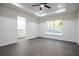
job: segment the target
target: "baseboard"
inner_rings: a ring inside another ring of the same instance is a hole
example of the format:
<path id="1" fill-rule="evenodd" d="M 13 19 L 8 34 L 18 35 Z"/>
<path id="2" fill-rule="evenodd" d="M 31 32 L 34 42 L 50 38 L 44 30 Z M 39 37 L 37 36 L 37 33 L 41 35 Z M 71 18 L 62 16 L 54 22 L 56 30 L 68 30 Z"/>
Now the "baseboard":
<path id="1" fill-rule="evenodd" d="M 18 43 L 20 41 L 29 40 L 34 39 L 39 37 L 32 37 L 30 38 L 23 38 L 19 40 L 18 38 Z"/>
<path id="2" fill-rule="evenodd" d="M 39 38 L 41 37 L 34 37 L 32 38 L 26 40 L 29 40 Z"/>
<path id="3" fill-rule="evenodd" d="M 60 41 L 66 42 L 73 43 L 77 44 L 77 42 L 68 41 L 64 40 L 53 39 L 51 38 L 41 37 L 39 38 L 44 38 L 53 40 Z"/>
<path id="4" fill-rule="evenodd" d="M 12 44 L 19 42 L 19 41 L 28 40 L 39 38 L 43 38 L 55 40 L 60 41 L 68 42 L 73 43 L 77 43 L 75 44 L 79 45 L 79 42 L 74 42 L 62 40 L 55 39 L 43 37 L 35 37 L 28 39 L 18 40 L 13 42 L 2 44 L 0 44 L 0 47 Z"/>
<path id="5" fill-rule="evenodd" d="M 20 41 L 19 39 L 13 42 L 9 42 L 4 44 L 0 44 L 0 47 L 7 46 L 8 45 L 17 43 L 21 41 L 27 40 L 28 40 L 30 39 L 26 39 L 20 38 Z M 29 38 L 32 39 L 39 38 L 37 37 L 31 37 L 33 38 Z M 22 39 L 23 40 L 21 40 L 21 39 Z"/>
<path id="6" fill-rule="evenodd" d="M 12 42 L 3 44 L 0 44 L 0 47 L 7 46 L 8 45 L 17 43 L 17 41 Z"/>

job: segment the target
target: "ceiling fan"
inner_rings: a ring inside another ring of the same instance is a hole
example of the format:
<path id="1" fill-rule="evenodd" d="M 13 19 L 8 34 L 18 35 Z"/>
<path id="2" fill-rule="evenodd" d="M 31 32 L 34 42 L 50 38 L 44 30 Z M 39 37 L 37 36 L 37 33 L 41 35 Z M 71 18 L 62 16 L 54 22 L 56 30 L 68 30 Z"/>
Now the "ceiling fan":
<path id="1" fill-rule="evenodd" d="M 40 11 L 44 8 L 42 7 L 46 7 L 46 8 L 50 9 L 51 7 L 47 5 L 49 3 L 39 3 L 31 6 L 35 7 L 36 6 L 40 6 Z"/>

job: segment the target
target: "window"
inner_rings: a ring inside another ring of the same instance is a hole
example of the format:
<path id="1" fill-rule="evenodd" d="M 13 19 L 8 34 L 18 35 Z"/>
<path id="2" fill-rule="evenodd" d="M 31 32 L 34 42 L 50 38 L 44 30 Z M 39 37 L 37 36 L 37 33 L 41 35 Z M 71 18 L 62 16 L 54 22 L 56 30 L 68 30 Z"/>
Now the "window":
<path id="1" fill-rule="evenodd" d="M 17 30 L 18 38 L 25 37 L 26 35 L 26 19 L 22 17 L 18 16 L 17 19 Z"/>
<path id="2" fill-rule="evenodd" d="M 49 20 L 51 21 L 46 21 L 45 25 L 46 27 L 46 32 L 45 30 L 46 34 L 48 34 L 59 35 L 63 35 L 63 21 L 61 20 Z"/>

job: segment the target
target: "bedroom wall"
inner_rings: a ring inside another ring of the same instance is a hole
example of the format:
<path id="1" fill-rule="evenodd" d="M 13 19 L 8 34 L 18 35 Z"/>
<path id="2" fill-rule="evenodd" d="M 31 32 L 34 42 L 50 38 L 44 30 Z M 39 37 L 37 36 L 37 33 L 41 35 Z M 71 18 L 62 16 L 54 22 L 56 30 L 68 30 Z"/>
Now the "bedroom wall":
<path id="1" fill-rule="evenodd" d="M 77 41 L 77 42 L 79 45 L 79 8 L 77 12 L 78 12 L 77 14 L 77 18 L 78 28 L 77 32 L 78 30 L 77 34 L 78 32 Z"/>
<path id="2" fill-rule="evenodd" d="M 18 42 L 19 40 L 17 37 L 17 16 L 20 16 L 26 18 L 26 36 L 25 40 L 30 39 L 37 37 L 38 37 L 38 32 L 37 31 L 38 27 L 37 29 L 38 25 L 37 27 L 38 23 L 37 18 L 31 17 L 30 15 L 21 13 L 16 11 L 12 9 L 8 9 L 10 8 L 0 6 L 0 46 L 1 46 L 14 43 Z M 21 38 L 20 40 L 22 40 Z"/>
<path id="3" fill-rule="evenodd" d="M 41 19 L 40 24 L 40 37 L 42 37 L 54 39 L 62 40 L 66 41 L 77 42 L 77 13 L 76 12 L 72 12 L 72 13 L 65 14 L 63 15 L 55 16 L 47 18 L 45 18 Z M 63 31 L 63 35 L 61 36 L 57 35 L 45 34 L 44 31 L 45 33 L 44 26 L 44 22 L 47 21 L 51 20 L 52 18 L 52 21 L 55 17 L 55 19 L 59 19 L 63 20 L 64 24 Z"/>

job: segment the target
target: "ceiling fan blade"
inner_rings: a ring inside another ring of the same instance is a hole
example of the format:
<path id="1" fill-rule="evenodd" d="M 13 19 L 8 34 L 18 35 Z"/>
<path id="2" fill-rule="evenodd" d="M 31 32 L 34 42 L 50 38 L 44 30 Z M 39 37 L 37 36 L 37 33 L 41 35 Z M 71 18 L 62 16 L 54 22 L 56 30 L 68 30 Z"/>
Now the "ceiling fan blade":
<path id="1" fill-rule="evenodd" d="M 52 7 L 45 5 L 44 4 L 45 7 L 50 8 Z"/>
<path id="2" fill-rule="evenodd" d="M 48 4 L 46 3 L 39 3 L 43 5 Z"/>
<path id="3" fill-rule="evenodd" d="M 31 5 L 34 6 L 41 6 L 39 5 Z"/>
<path id="4" fill-rule="evenodd" d="M 42 10 L 41 6 L 40 8 L 40 12 Z"/>

